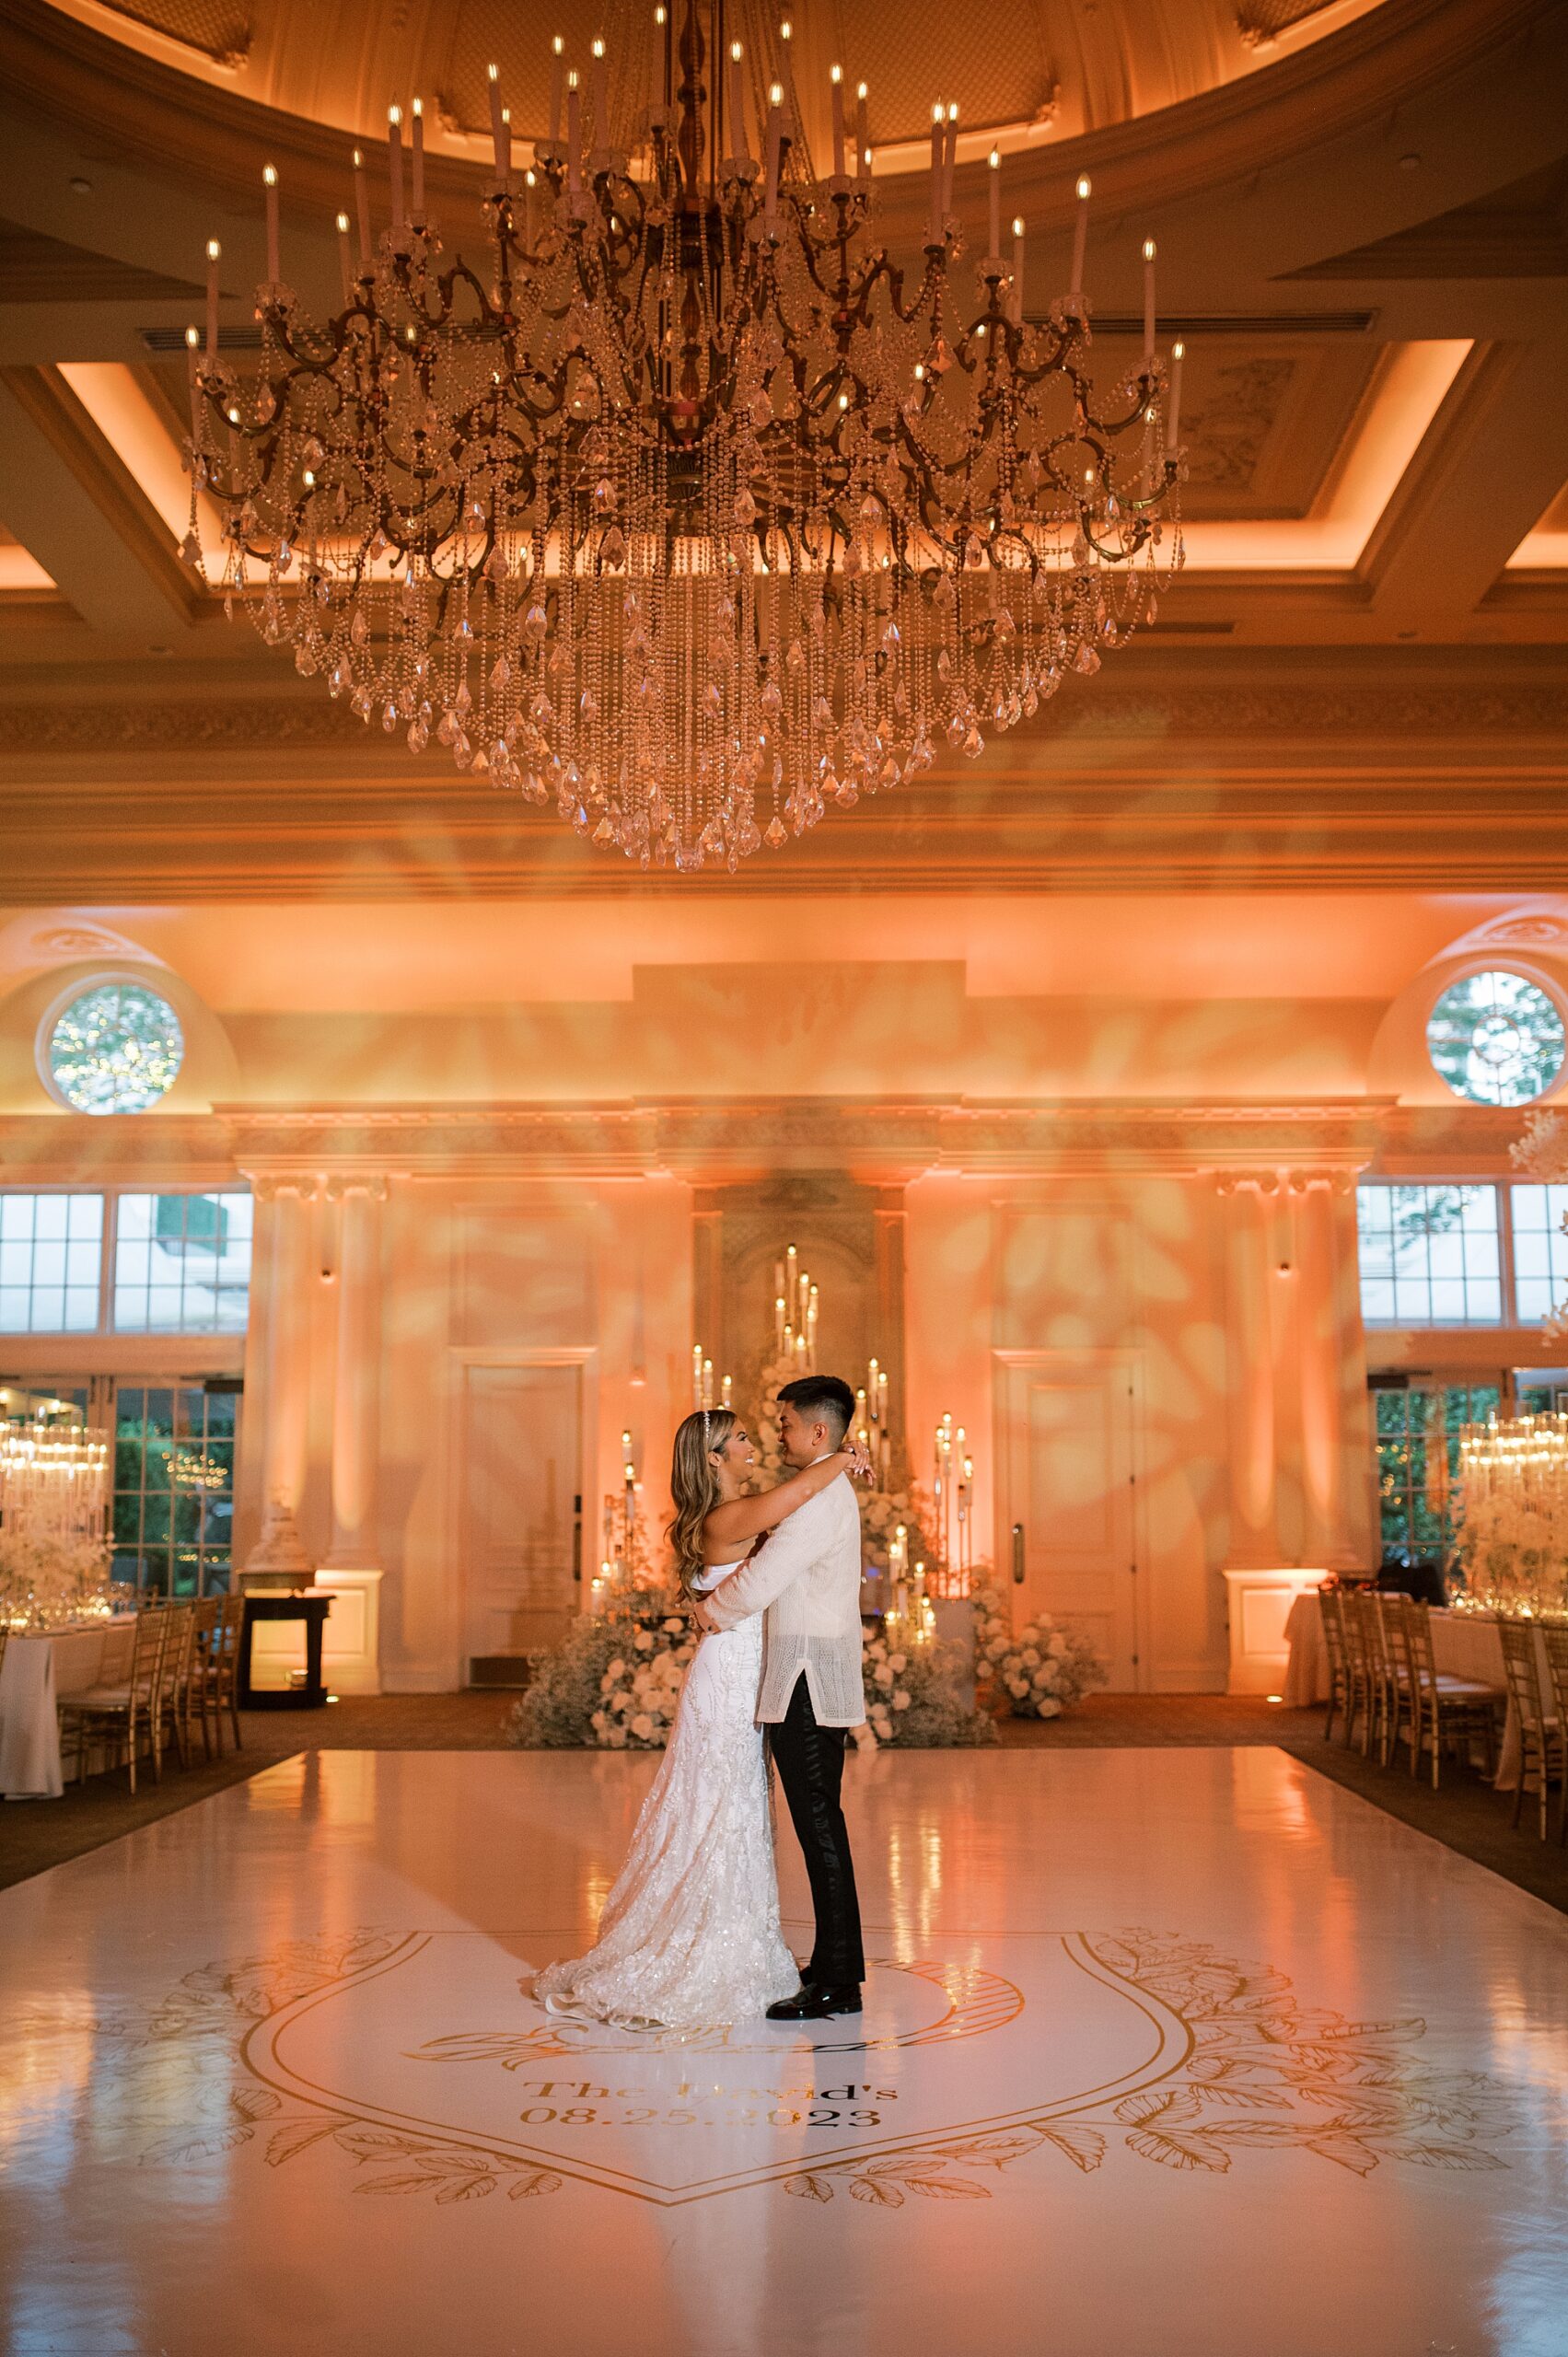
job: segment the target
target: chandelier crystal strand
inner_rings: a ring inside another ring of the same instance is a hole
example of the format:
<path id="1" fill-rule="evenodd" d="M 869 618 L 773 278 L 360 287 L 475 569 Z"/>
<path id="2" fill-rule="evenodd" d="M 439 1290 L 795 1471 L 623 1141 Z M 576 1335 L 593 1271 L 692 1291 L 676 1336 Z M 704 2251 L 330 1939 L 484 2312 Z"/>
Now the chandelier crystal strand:
<path id="1" fill-rule="evenodd" d="M 192 525 L 184 553 L 200 566 L 195 496 L 206 490 L 225 519 L 224 595 L 361 718 L 557 812 L 580 833 L 643 865 L 726 866 L 930 768 L 941 741 L 973 756 L 1132 633 L 1181 561 L 1177 422 L 1154 341 L 1151 250 L 1142 365 L 1102 398 L 1089 375 L 1089 312 L 1080 290 L 1030 323 L 1014 296 L 1024 240 L 981 259 L 970 296 L 950 198 L 958 110 L 935 110 L 929 238 L 916 284 L 875 243 L 869 147 L 856 134 L 854 171 L 818 179 L 800 136 L 789 38 L 737 44 L 721 118 L 723 7 L 685 0 L 679 28 L 662 8 L 644 33 L 663 45 L 641 71 L 627 43 L 565 64 L 567 137 L 538 141 L 519 189 L 498 84 L 487 270 L 447 257 L 435 222 L 400 203 L 336 318 L 311 319 L 286 284 L 257 290 L 263 350 L 253 379 L 192 341 Z M 1073 281 L 1081 290 L 1089 184 L 1078 182 Z M 1000 158 L 987 174 L 993 247 L 999 246 Z M 400 113 L 389 124 L 393 194 L 402 176 Z M 733 120 L 749 88 L 757 123 Z"/>

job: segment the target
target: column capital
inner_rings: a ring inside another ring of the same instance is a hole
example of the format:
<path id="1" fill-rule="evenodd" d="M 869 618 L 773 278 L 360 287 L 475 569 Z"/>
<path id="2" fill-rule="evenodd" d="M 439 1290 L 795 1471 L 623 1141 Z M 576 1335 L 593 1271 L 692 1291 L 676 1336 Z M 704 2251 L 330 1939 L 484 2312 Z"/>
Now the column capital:
<path id="1" fill-rule="evenodd" d="M 324 1190 L 325 1181 L 321 1173 L 294 1173 L 273 1171 L 252 1171 L 241 1169 L 239 1175 L 247 1179 L 255 1201 L 269 1203 L 282 1198 L 293 1198 L 302 1202 L 309 1202 L 319 1199 Z"/>
<path id="2" fill-rule="evenodd" d="M 1353 1194 L 1357 1181 L 1357 1171 L 1335 1166 L 1291 1169 L 1285 1176 L 1285 1183 L 1292 1195 L 1304 1195 L 1315 1190 L 1320 1190 L 1340 1196 Z"/>
<path id="3" fill-rule="evenodd" d="M 1234 1198 L 1250 1190 L 1260 1198 L 1275 1196 L 1282 1189 L 1282 1173 L 1272 1168 L 1244 1168 L 1212 1172 L 1214 1191 L 1223 1198 Z"/>
<path id="4" fill-rule="evenodd" d="M 353 1172 L 325 1173 L 320 1183 L 325 1201 L 338 1204 L 356 1196 L 379 1203 L 387 1201 L 389 1193 L 389 1176 L 384 1172 Z"/>

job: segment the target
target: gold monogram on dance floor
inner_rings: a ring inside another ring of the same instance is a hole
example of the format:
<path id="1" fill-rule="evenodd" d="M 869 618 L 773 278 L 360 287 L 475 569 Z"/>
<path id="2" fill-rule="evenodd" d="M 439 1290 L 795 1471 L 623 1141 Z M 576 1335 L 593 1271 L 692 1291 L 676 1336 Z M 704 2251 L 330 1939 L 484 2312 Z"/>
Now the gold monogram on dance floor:
<path id="1" fill-rule="evenodd" d="M 354 2192 L 450 2202 L 550 2195 L 570 2179 L 669 2207 L 768 2183 L 807 2202 L 985 2200 L 1005 2168 L 1063 2163 L 1085 2174 L 1122 2156 L 1203 2177 L 1303 2152 L 1365 2178 L 1385 2163 L 1437 2170 L 1497 2170 L 1509 2124 L 1485 2075 L 1426 2066 L 1419 2017 L 1356 2021 L 1303 2000 L 1285 1975 L 1177 1934 L 1137 1930 L 1016 1936 L 1006 1943 L 1010 1979 L 970 1961 L 889 1959 L 872 1964 L 865 2024 L 833 2021 L 819 2042 L 750 2026 L 685 2040 L 618 2033 L 547 2016 L 518 1994 L 517 1953 L 490 1935 L 386 1930 L 289 1943 L 266 1955 L 190 1972 L 145 2020 L 113 2031 L 128 2103 L 159 2126 L 142 2156 L 153 2167 L 197 2167 L 242 2146 L 273 2169 L 314 2152 L 340 2161 Z"/>

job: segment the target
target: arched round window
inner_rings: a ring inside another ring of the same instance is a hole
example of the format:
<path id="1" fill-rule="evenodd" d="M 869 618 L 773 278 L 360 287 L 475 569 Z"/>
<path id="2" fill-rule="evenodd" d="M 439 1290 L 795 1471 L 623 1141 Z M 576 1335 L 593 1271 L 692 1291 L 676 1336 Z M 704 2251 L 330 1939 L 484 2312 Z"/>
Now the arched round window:
<path id="1" fill-rule="evenodd" d="M 1435 1071 L 1455 1094 L 1469 1102 L 1493 1106 L 1518 1106 L 1540 1097 L 1562 1072 L 1568 1046 L 1562 1016 L 1553 999 L 1528 979 L 1505 970 L 1471 973 L 1444 991 L 1434 1005 L 1427 1026 L 1427 1050 Z"/>
<path id="2" fill-rule="evenodd" d="M 179 1074 L 184 1054 L 183 1034 L 174 1008 L 158 993 L 138 983 L 105 981 L 72 998 L 47 1024 L 40 1058 L 52 1092 L 74 1110 L 96 1115 L 134 1113 L 148 1109 L 165 1095 Z"/>

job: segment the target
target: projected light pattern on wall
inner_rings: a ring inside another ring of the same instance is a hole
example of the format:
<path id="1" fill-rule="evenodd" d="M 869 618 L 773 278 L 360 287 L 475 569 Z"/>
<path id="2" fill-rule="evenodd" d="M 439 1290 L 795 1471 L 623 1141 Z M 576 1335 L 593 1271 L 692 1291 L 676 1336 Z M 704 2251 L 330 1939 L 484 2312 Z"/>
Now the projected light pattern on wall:
<path id="1" fill-rule="evenodd" d="M 43 1064 L 54 1095 L 74 1110 L 95 1115 L 132 1113 L 147 1110 L 166 1094 L 177 1077 L 185 1053 L 182 1031 L 176 1012 L 161 995 L 138 984 L 112 981 L 98 984 L 73 999 L 56 1017 L 49 1032 Z"/>
<path id="2" fill-rule="evenodd" d="M 1562 1012 L 1547 993 L 1523 976 L 1502 970 L 1471 974 L 1444 991 L 1434 1004 L 1427 1026 L 1427 1045 L 1434 1070 L 1456 1095 L 1472 1103 L 1495 1106 L 1518 1106 L 1541 1097 L 1561 1075 L 1568 1046 Z"/>

